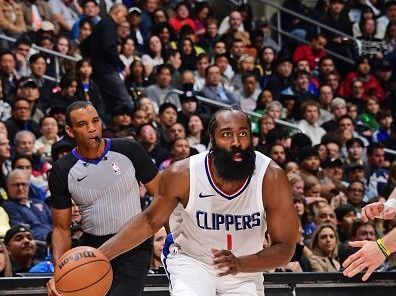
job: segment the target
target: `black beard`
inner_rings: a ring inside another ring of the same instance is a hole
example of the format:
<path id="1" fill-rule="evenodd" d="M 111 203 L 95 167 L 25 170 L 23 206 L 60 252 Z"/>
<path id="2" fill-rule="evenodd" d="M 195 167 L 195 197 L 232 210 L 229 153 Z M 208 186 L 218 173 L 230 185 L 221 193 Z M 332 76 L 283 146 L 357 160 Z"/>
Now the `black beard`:
<path id="1" fill-rule="evenodd" d="M 252 175 L 255 169 L 255 157 L 256 157 L 253 145 L 251 145 L 245 149 L 237 148 L 233 148 L 230 150 L 218 147 L 213 140 L 212 149 L 211 148 L 213 163 L 218 174 L 221 178 L 227 181 L 241 181 L 247 178 Z M 237 162 L 233 160 L 233 155 L 236 153 L 240 153 L 243 161 Z"/>

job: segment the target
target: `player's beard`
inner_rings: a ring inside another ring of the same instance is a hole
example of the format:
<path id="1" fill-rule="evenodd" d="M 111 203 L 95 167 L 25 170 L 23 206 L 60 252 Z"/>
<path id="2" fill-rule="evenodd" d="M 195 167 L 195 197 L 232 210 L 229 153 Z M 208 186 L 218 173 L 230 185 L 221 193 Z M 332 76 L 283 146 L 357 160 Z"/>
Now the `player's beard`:
<path id="1" fill-rule="evenodd" d="M 252 175 L 255 169 L 255 157 L 256 157 L 253 145 L 252 144 L 245 149 L 237 148 L 231 148 L 231 150 L 225 149 L 218 146 L 215 141 L 213 141 L 211 150 L 212 154 L 213 163 L 218 174 L 221 178 L 227 181 L 239 181 L 243 180 Z M 241 161 L 233 161 L 233 155 L 240 152 L 242 159 Z"/>

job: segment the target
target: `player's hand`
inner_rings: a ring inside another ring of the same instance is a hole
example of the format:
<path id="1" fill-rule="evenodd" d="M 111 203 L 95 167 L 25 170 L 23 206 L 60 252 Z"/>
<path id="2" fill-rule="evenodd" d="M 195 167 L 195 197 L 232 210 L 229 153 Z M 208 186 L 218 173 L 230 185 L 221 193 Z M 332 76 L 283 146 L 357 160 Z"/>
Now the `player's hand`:
<path id="1" fill-rule="evenodd" d="M 55 285 L 55 281 L 53 277 L 47 282 L 47 284 L 48 296 L 62 296 L 56 289 Z"/>
<path id="2" fill-rule="evenodd" d="M 234 275 L 238 273 L 239 271 L 239 260 L 231 251 L 227 250 L 219 250 L 212 248 L 212 252 L 213 264 L 215 268 L 216 269 L 221 270 L 223 270 L 216 275 L 219 276 L 223 276 L 231 274 Z"/>
<path id="3" fill-rule="evenodd" d="M 372 220 L 377 217 L 381 217 L 382 219 L 382 213 L 383 215 L 383 219 L 388 220 L 390 220 L 394 218 L 396 213 L 394 209 L 392 208 L 386 208 L 384 211 L 384 204 L 381 202 L 376 202 L 368 205 L 363 208 L 362 209 L 362 220 L 365 222 L 369 221 L 367 220 Z"/>
<path id="4" fill-rule="evenodd" d="M 378 267 L 384 262 L 385 258 L 384 254 L 381 251 L 375 241 L 356 241 L 352 242 L 348 242 L 351 247 L 360 247 L 361 249 L 347 258 L 347 259 L 343 264 L 344 269 L 343 274 L 348 277 L 352 277 L 367 268 L 367 270 L 362 278 L 363 281 L 366 281 L 377 267 Z"/>

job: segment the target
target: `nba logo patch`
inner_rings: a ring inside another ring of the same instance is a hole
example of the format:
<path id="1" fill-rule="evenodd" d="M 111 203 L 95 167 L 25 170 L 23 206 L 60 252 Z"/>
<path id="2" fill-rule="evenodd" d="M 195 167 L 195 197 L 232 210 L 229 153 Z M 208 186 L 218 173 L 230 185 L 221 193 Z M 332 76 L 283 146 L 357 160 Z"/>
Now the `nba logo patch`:
<path id="1" fill-rule="evenodd" d="M 114 162 L 113 164 L 112 162 L 112 167 L 114 172 L 116 175 L 120 175 L 121 173 L 121 171 L 118 163 Z"/>

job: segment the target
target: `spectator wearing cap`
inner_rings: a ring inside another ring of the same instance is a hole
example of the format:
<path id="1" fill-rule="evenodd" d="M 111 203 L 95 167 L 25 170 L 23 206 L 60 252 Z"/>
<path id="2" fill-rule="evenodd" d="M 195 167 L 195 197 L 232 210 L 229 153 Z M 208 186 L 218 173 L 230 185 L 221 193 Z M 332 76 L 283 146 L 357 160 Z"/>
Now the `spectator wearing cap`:
<path id="1" fill-rule="evenodd" d="M 72 29 L 73 25 L 78 19 L 79 15 L 83 14 L 83 11 L 78 1 L 54 0 L 50 0 L 49 5 L 52 11 L 53 17 L 55 21 L 60 28 L 61 31 L 69 33 Z"/>
<path id="2" fill-rule="evenodd" d="M 68 137 L 66 136 L 51 146 L 51 153 L 53 161 L 54 162 L 63 157 L 67 155 L 75 146 L 75 145 L 71 139 Z"/>
<path id="3" fill-rule="evenodd" d="M 331 201 L 336 205 L 340 203 L 339 199 L 342 198 L 338 195 L 343 195 L 342 191 L 345 191 L 348 184 L 343 181 L 343 162 L 338 158 L 328 158 L 321 166 L 323 170 L 323 178 L 321 179 L 322 187 L 322 192 L 323 196 L 332 197 Z"/>
<path id="4" fill-rule="evenodd" d="M 338 126 L 337 121 L 341 116 L 346 115 L 347 111 L 346 107 L 346 103 L 344 99 L 337 97 L 332 100 L 330 107 L 331 105 L 331 113 L 333 117 L 333 118 L 325 122 L 321 125 L 327 132 L 329 132 L 337 130 Z"/>
<path id="5" fill-rule="evenodd" d="M 7 182 L 7 187 L 9 199 L 2 204 L 10 219 L 10 224 L 13 226 L 23 223 L 29 225 L 35 238 L 39 240 L 45 240 L 52 227 L 52 221 L 50 211 L 47 205 L 42 201 L 35 199 L 29 199 L 29 186 L 30 182 L 27 174 L 24 170 L 16 169 L 9 174 Z"/>
<path id="6" fill-rule="evenodd" d="M 132 125 L 132 111 L 130 107 L 125 105 L 119 105 L 114 107 L 112 115 L 112 125 L 104 130 L 103 137 L 115 138 L 128 137 L 134 137 L 134 131 Z"/>
<path id="7" fill-rule="evenodd" d="M 71 30 L 70 34 L 70 38 L 71 40 L 75 40 L 79 38 L 80 31 L 79 28 L 80 22 L 85 19 L 91 20 L 95 26 L 100 20 L 99 12 L 100 12 L 98 3 L 94 0 L 85 0 L 83 1 L 82 2 L 82 14 L 80 14 L 78 18 L 74 23 Z"/>
<path id="8" fill-rule="evenodd" d="M 303 44 L 297 47 L 293 54 L 292 60 L 295 64 L 300 60 L 307 60 L 312 71 L 317 71 L 319 60 L 326 56 L 324 49 L 327 43 L 327 40 L 325 36 L 321 34 L 318 34 L 311 38 L 311 41 L 309 45 Z"/>
<path id="9" fill-rule="evenodd" d="M 269 76 L 267 82 L 266 87 L 272 94 L 275 100 L 279 99 L 282 91 L 293 85 L 293 76 L 292 78 L 293 70 L 293 64 L 291 60 L 287 57 L 280 57 L 277 62 L 276 67 L 276 71 L 273 75 Z"/>
<path id="10" fill-rule="evenodd" d="M 366 181 L 364 171 L 364 165 L 360 164 L 349 164 L 344 167 L 345 177 L 345 181 L 349 183 L 353 182 L 354 181 L 359 181 L 364 182 Z"/>
<path id="11" fill-rule="evenodd" d="M 337 220 L 337 231 L 339 236 L 340 242 L 341 243 L 345 243 L 349 238 L 349 234 L 352 226 L 356 218 L 353 205 L 348 204 L 344 204 L 339 206 L 335 209 L 335 212 Z"/>
<path id="12" fill-rule="evenodd" d="M 388 0 L 384 5 L 385 15 L 382 16 L 377 19 L 377 28 L 375 37 L 379 39 L 384 39 L 386 30 L 389 23 L 395 23 L 396 21 L 396 1 L 394 0 Z"/>
<path id="13" fill-rule="evenodd" d="M 28 225 L 24 225 L 20 224 L 14 226 L 8 230 L 4 238 L 4 245 L 6 246 L 12 265 L 12 271 L 14 276 L 17 273 L 21 273 L 28 272 L 31 267 L 35 264 L 34 256 L 36 255 L 36 251 L 37 247 L 31 230 Z"/>
<path id="14" fill-rule="evenodd" d="M 31 115 L 33 120 L 37 123 L 41 122 L 40 121 L 44 116 L 44 114 L 40 107 L 39 102 L 40 94 L 40 90 L 37 84 L 33 79 L 29 78 L 23 78 L 20 82 L 17 91 L 17 95 L 20 97 L 27 99 L 29 101 L 32 115 Z"/>
<path id="15" fill-rule="evenodd" d="M 138 7 L 135 6 L 128 9 L 128 16 L 127 18 L 130 25 L 130 35 L 135 43 L 136 51 L 140 54 L 144 53 L 143 52 L 144 40 L 142 32 L 140 28 L 142 20 L 142 10 Z"/>
<path id="16" fill-rule="evenodd" d="M 321 141 L 321 139 L 326 132 L 323 128 L 319 126 L 318 122 L 320 114 L 320 106 L 318 102 L 314 101 L 307 101 L 302 104 L 301 110 L 303 119 L 299 122 L 298 126 L 300 130 L 310 137 L 313 145 L 319 144 Z"/>
<path id="17" fill-rule="evenodd" d="M 48 21 L 54 24 L 56 24 L 50 7 L 47 1 L 41 0 L 32 0 L 30 1 L 21 1 L 20 4 L 23 14 L 24 20 L 26 25 L 27 31 L 32 32 L 38 31 L 41 28 L 44 21 Z"/>
<path id="18" fill-rule="evenodd" d="M 23 33 L 26 32 L 26 25 L 23 17 L 23 13 L 20 5 L 16 1 L 12 0 L 0 0 L 0 31 L 7 36 L 17 38 Z M 8 42 L 2 39 L 0 42 L 0 50 L 8 50 L 10 46 L 9 46 Z"/>
<path id="19" fill-rule="evenodd" d="M 376 70 L 375 75 L 384 91 L 385 95 L 385 99 L 384 103 L 388 105 L 391 100 L 390 98 L 393 91 L 392 87 L 394 82 L 393 76 L 394 72 L 392 66 L 390 62 L 384 59 L 377 68 Z M 396 24 L 392 25 L 396 28 Z"/>
<path id="20" fill-rule="evenodd" d="M 237 101 L 239 101 L 240 105 L 243 110 L 250 111 L 254 111 L 257 106 L 257 100 L 259 95 L 261 91 L 258 87 L 258 83 L 256 75 L 252 72 L 246 72 L 242 74 L 242 88 L 236 92 L 235 97 Z"/>
<path id="21" fill-rule="evenodd" d="M 312 147 L 305 147 L 301 149 L 299 154 L 298 156 L 300 160 L 300 166 L 301 174 L 304 178 L 308 176 L 313 176 L 318 177 L 320 170 L 320 162 L 319 155 L 316 149 L 311 146 Z"/>

